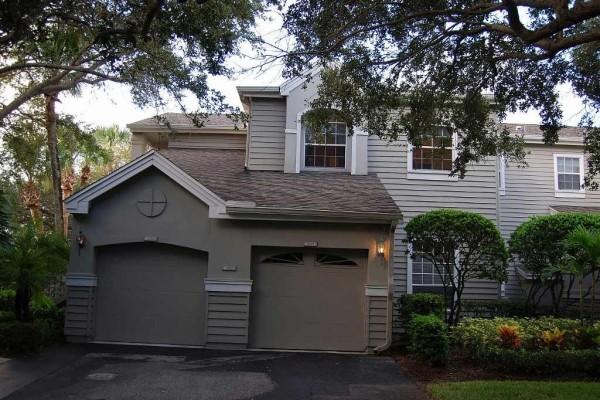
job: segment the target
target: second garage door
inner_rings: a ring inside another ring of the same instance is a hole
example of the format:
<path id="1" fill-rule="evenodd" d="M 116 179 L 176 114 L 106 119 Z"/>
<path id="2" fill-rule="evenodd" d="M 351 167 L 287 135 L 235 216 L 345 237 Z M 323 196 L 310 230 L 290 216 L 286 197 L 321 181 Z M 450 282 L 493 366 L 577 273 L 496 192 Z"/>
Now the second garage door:
<path id="1" fill-rule="evenodd" d="M 95 339 L 99 341 L 108 341 L 165 344 L 192 345 L 202 345 L 205 341 L 205 300 L 204 281 L 207 271 L 207 257 L 205 253 L 178 247 L 160 244 L 129 244 L 103 248 L 99 251 L 97 260 L 98 280 L 96 307 Z"/>
<path id="2" fill-rule="evenodd" d="M 365 305 L 364 286 L 366 278 L 366 257 L 364 253 L 346 250 L 301 250 L 278 250 L 262 251 L 256 258 L 252 270 L 253 288 L 251 297 L 250 330 L 250 346 L 256 348 L 269 348 L 340 351 L 365 351 Z"/>

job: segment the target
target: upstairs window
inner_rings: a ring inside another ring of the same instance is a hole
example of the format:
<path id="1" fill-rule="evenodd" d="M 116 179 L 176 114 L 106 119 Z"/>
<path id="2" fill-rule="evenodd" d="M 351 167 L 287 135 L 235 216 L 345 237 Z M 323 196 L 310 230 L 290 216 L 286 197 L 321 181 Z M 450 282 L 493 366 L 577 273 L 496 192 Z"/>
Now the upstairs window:
<path id="1" fill-rule="evenodd" d="M 346 143 L 347 135 L 345 123 L 337 122 L 332 122 L 320 132 L 313 132 L 303 125 L 302 128 L 302 133 L 304 140 L 304 167 L 308 169 L 330 168 L 345 169 L 346 165 Z"/>
<path id="2" fill-rule="evenodd" d="M 555 174 L 555 193 L 556 197 L 580 197 L 584 195 L 583 156 L 575 154 L 554 154 Z"/>
<path id="3" fill-rule="evenodd" d="M 418 148 L 411 146 L 410 169 L 414 171 L 444 171 L 451 172 L 454 156 L 453 155 L 453 136 L 446 127 L 434 127 L 432 135 L 428 138 L 424 139 L 422 145 Z"/>

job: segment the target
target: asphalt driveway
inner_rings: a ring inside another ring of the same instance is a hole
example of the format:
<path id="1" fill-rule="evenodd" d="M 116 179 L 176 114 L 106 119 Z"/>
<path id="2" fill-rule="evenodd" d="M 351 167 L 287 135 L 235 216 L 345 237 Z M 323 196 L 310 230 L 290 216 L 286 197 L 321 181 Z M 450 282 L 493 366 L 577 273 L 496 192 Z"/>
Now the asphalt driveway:
<path id="1" fill-rule="evenodd" d="M 158 399 L 192 399 L 215 400 L 269 399 L 360 400 L 378 399 L 426 400 L 427 396 L 408 378 L 391 358 L 362 355 L 309 353 L 235 351 L 103 345 L 83 345 L 54 349 L 54 355 L 43 354 L 39 359 L 10 361 L 0 364 L 0 395 L 13 390 L 7 386 L 30 383 L 9 395 L 5 399 L 83 399 L 87 400 Z M 63 362 L 56 365 L 62 356 Z M 52 361 L 56 366 L 52 370 Z"/>

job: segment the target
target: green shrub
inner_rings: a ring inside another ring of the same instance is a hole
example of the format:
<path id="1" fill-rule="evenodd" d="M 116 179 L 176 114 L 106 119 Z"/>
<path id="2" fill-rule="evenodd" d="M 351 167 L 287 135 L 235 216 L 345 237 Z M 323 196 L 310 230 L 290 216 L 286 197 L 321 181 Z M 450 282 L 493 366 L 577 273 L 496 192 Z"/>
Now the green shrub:
<path id="1" fill-rule="evenodd" d="M 410 321 L 408 327 L 408 333 L 410 341 L 409 349 L 416 354 L 422 357 L 433 365 L 444 365 L 448 363 L 450 351 L 449 346 L 449 341 L 446 324 L 440 317 L 433 315 L 416 315 Z"/>
<path id="2" fill-rule="evenodd" d="M 505 373 L 526 374 L 557 375 L 563 375 L 571 373 L 584 374 L 592 376 L 600 376 L 600 351 L 592 350 L 541 351 L 537 352 L 518 350 L 512 350 L 496 348 L 492 348 L 478 354 L 476 361 L 485 368 L 494 370 Z"/>
<path id="3" fill-rule="evenodd" d="M 15 291 L 12 289 L 0 289 L 0 311 L 7 311 L 14 312 L 15 304 Z"/>
<path id="4" fill-rule="evenodd" d="M 399 297 L 396 304 L 399 312 L 399 322 L 402 327 L 407 327 L 410 321 L 414 316 L 421 315 L 433 315 L 443 319 L 445 311 L 445 301 L 443 295 L 428 293 L 417 293 L 415 294 L 406 294 Z"/>
<path id="5" fill-rule="evenodd" d="M 39 328 L 32 323 L 28 322 L 13 321 L 0 324 L 0 354 L 11 356 L 26 355 L 30 355 L 35 354 L 40 351 L 44 343 L 39 331 Z"/>
<path id="6" fill-rule="evenodd" d="M 463 315 L 475 318 L 515 317 L 531 317 L 535 316 L 538 310 L 530 304 L 520 301 L 494 300 L 463 300 L 462 304 L 463 310 Z"/>
<path id="7" fill-rule="evenodd" d="M 544 332 L 557 330 L 566 331 L 565 338 L 565 347 L 573 349 L 583 349 L 577 344 L 582 340 L 577 337 L 577 332 L 582 328 L 578 320 L 543 317 L 541 318 L 496 318 L 492 319 L 472 318 L 465 318 L 452 329 L 452 339 L 454 344 L 464 349 L 474 356 L 491 348 L 500 347 L 501 340 L 498 333 L 499 327 L 503 325 L 516 326 L 519 331 L 519 337 L 522 349 L 535 351 L 543 348 L 543 340 L 542 336 Z M 593 328 L 600 329 L 600 323 L 597 323 Z"/>
<path id="8" fill-rule="evenodd" d="M 15 319 L 14 314 L 14 312 L 10 311 L 0 311 L 0 323 L 2 322 L 11 321 Z"/>

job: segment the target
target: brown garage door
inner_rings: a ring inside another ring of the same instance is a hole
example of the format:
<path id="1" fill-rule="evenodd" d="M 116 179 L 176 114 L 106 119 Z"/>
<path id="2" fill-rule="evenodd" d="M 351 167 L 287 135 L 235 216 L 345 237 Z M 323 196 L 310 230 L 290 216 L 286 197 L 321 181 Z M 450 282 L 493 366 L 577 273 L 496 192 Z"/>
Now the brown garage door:
<path id="1" fill-rule="evenodd" d="M 255 348 L 268 348 L 345 351 L 365 351 L 365 304 L 364 287 L 366 276 L 366 258 L 363 253 L 339 250 L 287 250 L 278 250 L 264 251 L 259 254 L 253 266 L 252 272 L 253 286 L 251 297 L 250 345 Z"/>
<path id="2" fill-rule="evenodd" d="M 205 301 L 204 280 L 207 270 L 207 257 L 205 253 L 168 245 L 150 243 L 113 246 L 100 249 L 97 260 L 98 281 L 96 309 L 95 339 L 99 341 L 111 341 L 145 343 L 191 345 L 203 345 L 205 340 Z"/>

